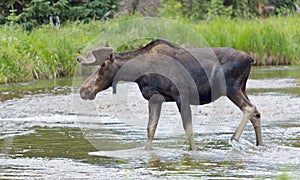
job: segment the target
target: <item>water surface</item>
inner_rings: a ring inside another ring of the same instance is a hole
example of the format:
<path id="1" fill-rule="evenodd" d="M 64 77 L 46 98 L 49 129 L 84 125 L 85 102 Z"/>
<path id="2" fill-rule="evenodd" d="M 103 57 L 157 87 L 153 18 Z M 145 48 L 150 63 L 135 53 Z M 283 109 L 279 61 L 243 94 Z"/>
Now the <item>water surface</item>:
<path id="1" fill-rule="evenodd" d="M 284 67 L 258 68 L 253 68 L 247 87 L 249 97 L 262 114 L 262 126 L 264 147 L 256 147 L 254 132 L 250 122 L 246 127 L 239 143 L 229 141 L 242 116 L 241 111 L 226 98 L 221 98 L 215 102 L 204 106 L 192 106 L 195 139 L 199 150 L 194 152 L 187 151 L 188 146 L 182 126 L 179 114 L 174 103 L 164 103 L 162 112 L 155 138 L 153 151 L 145 151 L 147 116 L 148 112 L 147 103 L 142 97 L 134 83 L 122 83 L 118 85 L 118 94 L 113 95 L 111 89 L 101 92 L 95 101 L 82 101 L 77 93 L 78 87 L 72 87 L 72 79 L 64 79 L 0 85 L 0 179 L 49 178 L 67 179 L 72 178 L 107 179 L 129 179 L 133 178 L 146 179 L 159 179 L 163 178 L 178 179 L 186 178 L 193 179 L 229 179 L 282 178 L 297 179 L 300 175 L 299 171 L 300 161 L 300 67 Z"/>

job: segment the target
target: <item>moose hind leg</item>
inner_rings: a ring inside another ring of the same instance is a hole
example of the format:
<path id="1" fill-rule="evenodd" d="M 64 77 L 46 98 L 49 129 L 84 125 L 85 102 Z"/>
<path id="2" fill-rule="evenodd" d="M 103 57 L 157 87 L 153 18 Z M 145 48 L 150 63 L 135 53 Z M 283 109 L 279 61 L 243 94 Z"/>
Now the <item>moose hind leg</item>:
<path id="1" fill-rule="evenodd" d="M 256 111 L 256 107 L 250 102 L 246 95 L 245 95 L 240 91 L 235 91 L 235 93 L 229 93 L 228 97 L 229 97 L 230 100 L 240 108 L 243 113 L 243 116 L 241 121 L 238 127 L 232 137 L 232 140 L 234 140 L 238 141 L 241 136 L 242 133 L 249 120 L 251 120 L 253 116 L 254 116 Z"/>
<path id="2" fill-rule="evenodd" d="M 241 136 L 242 133 L 249 120 L 251 119 L 254 114 L 255 110 L 255 107 L 249 106 L 242 108 L 243 115 L 242 119 L 238 127 L 232 137 L 232 140 L 234 140 L 238 141 Z"/>
<path id="3" fill-rule="evenodd" d="M 159 95 L 153 95 L 148 102 L 149 110 L 149 117 L 147 129 L 147 144 L 145 148 L 147 150 L 152 150 L 152 143 L 157 126 L 161 111 L 162 104 L 164 101 L 165 100 L 163 96 Z"/>
<path id="4" fill-rule="evenodd" d="M 262 137 L 261 126 L 261 117 L 260 113 L 256 110 L 254 114 L 250 120 L 254 128 L 256 137 L 256 145 L 258 146 L 263 145 Z"/>
<path id="5" fill-rule="evenodd" d="M 256 145 L 259 146 L 263 145 L 262 135 L 261 126 L 261 116 L 260 111 L 259 113 L 257 109 L 256 109 L 254 114 L 250 120 L 253 126 L 255 132 L 256 138 Z M 242 92 L 244 95 L 248 100 L 250 103 L 250 101 L 245 91 L 245 87 L 243 90 L 242 88 Z"/>

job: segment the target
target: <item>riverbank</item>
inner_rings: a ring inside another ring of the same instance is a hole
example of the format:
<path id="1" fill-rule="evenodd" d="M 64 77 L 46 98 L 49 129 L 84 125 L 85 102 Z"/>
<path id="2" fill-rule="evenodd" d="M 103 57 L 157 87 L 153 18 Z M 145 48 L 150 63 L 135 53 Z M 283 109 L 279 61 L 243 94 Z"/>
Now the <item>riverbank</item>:
<path id="1" fill-rule="evenodd" d="M 72 76 L 76 66 L 75 58 L 82 52 L 84 48 L 102 32 L 107 29 L 122 22 L 136 18 L 137 17 L 122 17 L 111 21 L 101 22 L 92 22 L 88 24 L 76 23 L 68 23 L 64 25 L 59 29 L 55 29 L 48 26 L 37 27 L 30 32 L 24 31 L 19 27 L 0 26 L 0 83 L 4 83 L 26 81 L 36 79 L 55 78 L 65 76 Z M 258 19 L 244 20 L 246 19 L 217 19 L 210 21 L 204 21 L 196 22 L 181 18 L 175 20 L 191 28 L 204 38 L 211 47 L 221 47 L 225 46 L 234 48 L 245 51 L 254 57 L 256 65 L 280 65 L 299 64 L 300 50 L 299 42 L 300 42 L 300 16 L 291 16 L 289 17 L 275 17 L 262 20 Z M 127 46 L 124 48 L 131 48 L 135 46 Z"/>

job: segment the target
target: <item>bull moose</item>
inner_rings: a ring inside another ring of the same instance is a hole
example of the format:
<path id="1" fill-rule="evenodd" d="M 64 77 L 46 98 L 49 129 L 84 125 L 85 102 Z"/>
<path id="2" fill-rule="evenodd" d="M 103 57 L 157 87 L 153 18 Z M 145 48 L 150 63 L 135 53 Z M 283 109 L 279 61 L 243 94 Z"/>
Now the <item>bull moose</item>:
<path id="1" fill-rule="evenodd" d="M 250 101 L 245 91 L 248 78 L 253 60 L 250 56 L 243 52 L 232 48 L 196 48 L 191 50 L 176 46 L 165 40 L 161 39 L 157 39 L 138 49 L 122 52 L 113 52 L 112 47 L 102 47 L 92 50 L 87 53 L 87 57 L 79 56 L 76 60 L 84 66 L 99 66 L 96 71 L 86 79 L 80 88 L 80 95 L 83 100 L 93 100 L 97 93 L 110 87 L 115 90 L 117 81 L 123 80 L 137 83 L 144 98 L 148 100 L 149 114 L 149 118 L 147 128 L 147 142 L 146 149 L 151 150 L 154 136 L 160 115 L 162 104 L 164 102 L 176 102 L 178 108 L 182 118 L 183 126 L 187 136 L 191 150 L 195 150 L 196 146 L 193 136 L 192 118 L 190 105 L 200 105 L 210 103 L 222 96 L 227 96 L 242 111 L 243 115 L 242 120 L 233 135 L 231 140 L 238 141 L 247 123 L 250 120 L 254 128 L 256 136 L 256 145 L 262 145 L 261 122 L 260 114 L 255 107 Z M 162 71 L 172 71 L 170 67 L 162 62 L 167 62 L 168 58 L 179 65 L 184 70 L 180 71 L 176 70 L 177 73 L 166 75 L 168 73 Z M 153 69 L 160 69 L 161 72 L 147 71 L 153 64 L 158 65 Z M 216 62 L 213 61 L 213 57 L 205 55 L 210 49 L 216 58 Z M 128 67 L 125 74 L 119 75 L 126 64 Z M 185 78 L 178 80 L 187 74 L 193 82 L 191 83 Z M 128 62 L 135 59 L 132 64 Z"/>

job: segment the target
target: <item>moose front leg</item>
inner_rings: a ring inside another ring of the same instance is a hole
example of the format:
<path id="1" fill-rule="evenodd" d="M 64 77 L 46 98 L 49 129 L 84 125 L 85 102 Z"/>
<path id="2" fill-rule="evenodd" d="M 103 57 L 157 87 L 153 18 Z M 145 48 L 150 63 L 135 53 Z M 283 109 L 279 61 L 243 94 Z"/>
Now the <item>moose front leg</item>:
<path id="1" fill-rule="evenodd" d="M 192 150 L 196 150 L 196 147 L 193 135 L 193 133 L 192 118 L 190 105 L 188 101 L 185 102 L 184 98 L 182 101 L 183 102 L 177 102 L 177 104 L 179 111 L 181 115 L 182 120 L 184 129 L 186 134 L 189 141 L 190 147 L 189 149 Z"/>
<path id="2" fill-rule="evenodd" d="M 162 104 L 164 101 L 165 100 L 163 96 L 159 95 L 153 95 L 148 102 L 149 110 L 149 119 L 147 129 L 147 144 L 145 148 L 147 150 L 152 150 L 152 143 L 157 126 L 161 111 Z"/>

